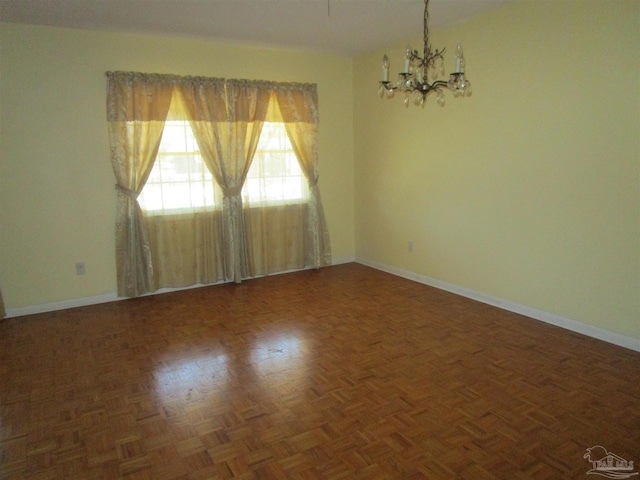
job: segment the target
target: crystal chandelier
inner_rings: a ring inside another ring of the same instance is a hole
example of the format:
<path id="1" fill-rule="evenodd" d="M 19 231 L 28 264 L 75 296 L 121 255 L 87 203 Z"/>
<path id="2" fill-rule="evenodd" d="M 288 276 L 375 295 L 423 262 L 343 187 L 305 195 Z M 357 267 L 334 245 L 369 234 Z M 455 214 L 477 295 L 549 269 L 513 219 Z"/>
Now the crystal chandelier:
<path id="1" fill-rule="evenodd" d="M 394 84 L 389 81 L 389 60 L 386 53 L 383 58 L 383 79 L 379 83 L 379 96 L 392 98 L 396 90 L 404 92 L 404 103 L 407 108 L 412 98 L 415 105 L 419 105 L 424 108 L 427 96 L 432 92 L 436 92 L 438 104 L 444 107 L 445 99 L 443 89 L 446 88 L 452 91 L 454 97 L 471 96 L 471 84 L 465 77 L 465 60 L 463 54 L 462 46 L 458 44 L 456 54 L 455 71 L 449 75 L 449 81 L 438 80 L 439 76 L 444 76 L 444 60 L 443 55 L 446 49 L 438 50 L 433 50 L 429 42 L 428 21 L 428 4 L 429 0 L 425 0 L 424 19 L 424 48 L 423 57 L 420 57 L 418 51 L 408 47 L 405 54 L 403 71 L 399 73 L 397 82 Z M 430 78 L 433 83 L 428 83 Z"/>

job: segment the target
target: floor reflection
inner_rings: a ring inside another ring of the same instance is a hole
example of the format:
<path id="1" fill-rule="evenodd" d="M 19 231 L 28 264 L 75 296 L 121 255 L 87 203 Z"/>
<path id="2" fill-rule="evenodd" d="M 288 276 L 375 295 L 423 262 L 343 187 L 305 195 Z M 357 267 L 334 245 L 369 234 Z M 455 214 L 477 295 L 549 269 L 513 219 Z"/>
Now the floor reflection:
<path id="1" fill-rule="evenodd" d="M 292 392 L 299 388 L 308 374 L 308 355 L 303 334 L 289 330 L 264 331 L 251 339 L 244 339 L 240 336 L 227 337 L 224 333 L 218 340 L 219 346 L 215 352 L 198 350 L 195 354 L 188 350 L 165 355 L 162 361 L 158 363 L 153 373 L 156 386 L 156 393 L 165 402 L 188 401 L 201 399 L 206 395 L 220 396 L 220 400 L 230 400 L 251 394 L 271 396 Z"/>
<path id="2" fill-rule="evenodd" d="M 304 340 L 297 334 L 289 332 L 282 334 L 274 334 L 260 339 L 254 344 L 250 354 L 250 364 L 259 383 L 264 393 L 269 394 L 279 395 L 293 391 L 307 375 L 308 360 L 305 350 Z"/>
<path id="3" fill-rule="evenodd" d="M 228 364 L 228 356 L 224 353 L 217 352 L 214 354 L 210 354 L 194 356 L 164 360 L 153 373 L 156 383 L 156 393 L 166 402 L 182 400 L 192 400 L 196 396 L 206 395 L 214 390 L 225 390 L 228 380 L 229 373 Z"/>
<path id="4" fill-rule="evenodd" d="M 304 357 L 301 352 L 302 342 L 297 336 L 290 334 L 284 335 L 276 335 L 272 337 L 259 340 L 253 348 L 251 352 L 251 361 L 258 374 L 264 376 L 290 370 L 291 369 L 297 369 L 301 367 L 300 362 L 304 362 Z"/>

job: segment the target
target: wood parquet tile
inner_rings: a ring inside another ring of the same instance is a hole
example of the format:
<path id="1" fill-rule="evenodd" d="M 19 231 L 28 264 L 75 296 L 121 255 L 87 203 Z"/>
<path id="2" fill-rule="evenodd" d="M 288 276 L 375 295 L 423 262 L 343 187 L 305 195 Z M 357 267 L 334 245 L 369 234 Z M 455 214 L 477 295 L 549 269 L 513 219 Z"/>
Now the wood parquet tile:
<path id="1" fill-rule="evenodd" d="M 238 285 L 215 286 L 6 320 L 0 323 L 0 479 L 125 479 L 184 480 L 207 479 L 476 479 L 583 479 L 592 465 L 583 458 L 586 448 L 598 445 L 640 465 L 640 354 L 355 264 L 257 279 Z"/>

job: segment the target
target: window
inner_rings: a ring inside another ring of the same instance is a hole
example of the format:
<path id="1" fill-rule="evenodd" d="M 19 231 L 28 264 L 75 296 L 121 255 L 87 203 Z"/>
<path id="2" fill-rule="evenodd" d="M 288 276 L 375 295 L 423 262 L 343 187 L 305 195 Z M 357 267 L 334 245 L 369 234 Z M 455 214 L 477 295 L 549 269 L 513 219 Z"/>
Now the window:
<path id="1" fill-rule="evenodd" d="M 284 123 L 265 122 L 261 131 L 260 139 L 242 191 L 243 201 L 253 205 L 268 205 L 288 203 L 297 203 L 308 199 L 308 188 L 306 179 L 300 168 L 299 164 L 287 134 Z"/>
<path id="2" fill-rule="evenodd" d="M 209 210 L 221 208 L 222 194 L 200 154 L 198 146 L 188 121 L 166 121 L 157 157 L 149 177 L 138 199 L 141 208 L 149 214 L 167 214 Z M 243 187 L 242 193 L 243 201 L 252 206 L 260 206 L 302 202 L 308 199 L 307 181 L 299 166 L 298 162 L 288 137 L 283 123 L 267 122 L 263 126 L 257 149 Z"/>
<path id="3" fill-rule="evenodd" d="M 142 210 L 154 214 L 166 214 L 213 209 L 216 205 L 220 205 L 220 198 L 216 199 L 213 178 L 202 158 L 196 141 L 188 121 L 166 121 L 163 134 L 154 166 L 144 187 L 138 198 Z"/>

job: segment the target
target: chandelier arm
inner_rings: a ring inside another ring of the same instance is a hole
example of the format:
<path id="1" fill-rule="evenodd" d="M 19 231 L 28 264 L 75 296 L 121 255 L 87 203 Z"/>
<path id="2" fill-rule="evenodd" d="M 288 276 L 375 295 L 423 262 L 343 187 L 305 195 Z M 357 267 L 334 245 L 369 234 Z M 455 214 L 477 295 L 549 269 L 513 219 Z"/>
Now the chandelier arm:
<path id="1" fill-rule="evenodd" d="M 426 97 L 430 92 L 435 91 L 439 91 L 440 88 L 449 88 L 448 82 L 440 80 L 438 80 L 431 84 L 426 82 L 418 86 L 416 90 Z"/>
<path id="2" fill-rule="evenodd" d="M 447 81 L 439 80 L 437 81 L 436 81 L 431 85 L 432 89 L 436 89 L 442 87 L 448 88 L 449 87 L 449 83 Z"/>

